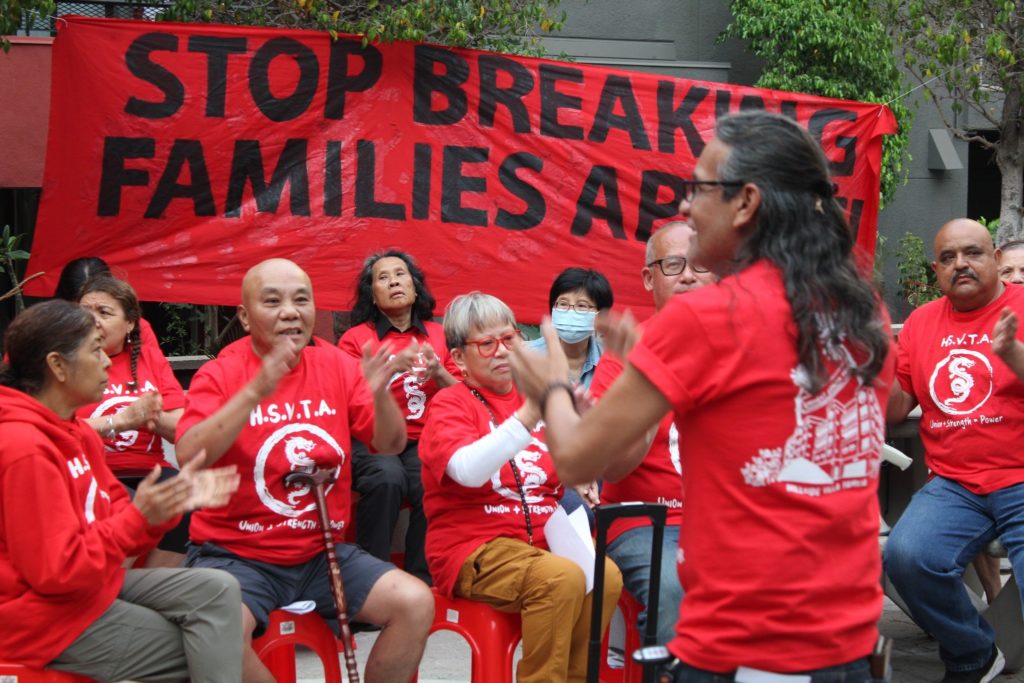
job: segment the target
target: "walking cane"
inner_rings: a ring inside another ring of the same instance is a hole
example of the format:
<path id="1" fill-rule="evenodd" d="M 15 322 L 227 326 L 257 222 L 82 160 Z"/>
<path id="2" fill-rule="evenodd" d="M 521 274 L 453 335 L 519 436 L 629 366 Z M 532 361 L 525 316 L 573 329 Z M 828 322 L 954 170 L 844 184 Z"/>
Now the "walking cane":
<path id="1" fill-rule="evenodd" d="M 315 494 L 329 570 L 330 583 L 336 607 L 349 683 L 359 683 L 360 680 L 355 657 L 340 568 L 335 552 L 335 548 L 328 515 L 323 485 L 332 483 L 335 479 L 333 470 L 315 469 L 311 472 L 296 471 L 288 474 L 284 479 L 286 486 L 308 486 Z"/>

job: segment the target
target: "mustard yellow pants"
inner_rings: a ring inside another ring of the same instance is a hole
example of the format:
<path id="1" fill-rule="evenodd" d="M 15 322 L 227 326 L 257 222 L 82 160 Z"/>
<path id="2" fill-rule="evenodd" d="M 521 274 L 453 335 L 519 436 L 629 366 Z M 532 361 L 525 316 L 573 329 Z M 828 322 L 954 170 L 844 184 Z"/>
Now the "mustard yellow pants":
<path id="1" fill-rule="evenodd" d="M 587 652 L 592 609 L 592 594 L 585 594 L 584 572 L 572 561 L 512 538 L 498 538 L 483 545 L 472 553 L 461 568 L 455 588 L 457 596 L 485 603 L 503 612 L 519 612 L 522 620 L 523 655 L 517 670 L 517 683 L 549 683 L 561 681 L 580 683 L 586 680 Z M 606 558 L 602 622 L 602 633 L 607 627 L 622 589 L 622 575 L 610 559 Z"/>

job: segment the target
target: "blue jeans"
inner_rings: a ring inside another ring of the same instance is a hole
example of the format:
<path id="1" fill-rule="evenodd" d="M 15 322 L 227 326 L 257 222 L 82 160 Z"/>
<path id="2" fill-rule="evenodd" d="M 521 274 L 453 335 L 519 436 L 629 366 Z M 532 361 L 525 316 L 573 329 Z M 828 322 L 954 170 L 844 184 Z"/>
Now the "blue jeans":
<path id="1" fill-rule="evenodd" d="M 993 630 L 972 605 L 962 578 L 966 566 L 993 539 L 999 537 L 1008 550 L 1011 563 L 1019 581 L 1024 575 L 1024 482 L 983 496 L 972 493 L 958 483 L 936 476 L 917 492 L 890 534 L 886 547 L 884 561 L 885 571 L 908 606 L 915 621 L 939 641 L 941 658 L 947 669 L 954 672 L 967 671 L 982 667 L 990 655 L 994 642 Z"/>
<path id="2" fill-rule="evenodd" d="M 594 513 L 590 507 L 575 490 L 570 487 L 566 487 L 563 496 L 559 503 L 568 516 L 578 508 L 583 507 L 587 516 L 591 530 L 595 529 L 595 517 Z"/>
<path id="3" fill-rule="evenodd" d="M 653 527 L 645 526 L 629 530 L 617 537 L 608 547 L 608 555 L 616 564 L 622 573 L 624 588 L 646 607 L 649 593 L 649 577 L 653 536 Z M 679 581 L 676 563 L 678 545 L 679 527 L 671 525 L 665 528 L 662 552 L 659 604 L 657 619 L 657 644 L 666 644 L 674 638 L 675 626 L 679 616 L 679 606 L 684 595 Z M 643 636 L 646 620 L 646 611 L 639 616 L 637 627 Z"/>
<path id="4" fill-rule="evenodd" d="M 800 673 L 804 675 L 810 675 L 812 683 L 888 683 L 888 679 L 876 679 L 872 677 L 867 659 L 863 658 L 846 664 L 809 671 Z M 728 683 L 734 681 L 734 674 L 723 674 L 710 672 L 692 667 L 679 661 L 670 671 L 658 680 L 664 683 Z"/>

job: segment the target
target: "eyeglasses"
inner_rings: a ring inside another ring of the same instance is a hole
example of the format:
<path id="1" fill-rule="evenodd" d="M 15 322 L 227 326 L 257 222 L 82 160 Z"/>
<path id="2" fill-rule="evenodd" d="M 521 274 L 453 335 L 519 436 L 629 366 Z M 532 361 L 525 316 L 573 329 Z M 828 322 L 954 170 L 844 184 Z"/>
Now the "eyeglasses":
<path id="1" fill-rule="evenodd" d="M 579 313 L 588 313 L 595 312 L 598 310 L 596 306 L 586 302 L 577 302 L 575 305 L 566 301 L 557 301 L 554 307 L 556 311 L 566 312 L 572 310 Z"/>
<path id="2" fill-rule="evenodd" d="M 688 202 L 692 202 L 697 195 L 701 193 L 701 186 L 734 187 L 741 187 L 746 183 L 742 181 L 702 180 L 691 179 L 687 179 L 682 182 L 683 188 L 683 199 Z"/>
<path id="3" fill-rule="evenodd" d="M 686 269 L 688 262 L 686 257 L 678 256 L 673 256 L 659 259 L 647 264 L 648 268 L 657 265 L 665 276 L 669 277 L 679 275 Z M 696 265 L 691 262 L 689 263 L 691 270 L 695 273 L 702 274 L 710 272 L 709 269 Z"/>
<path id="4" fill-rule="evenodd" d="M 481 357 L 486 358 L 492 357 L 497 353 L 499 344 L 503 345 L 507 349 L 511 349 L 524 338 L 522 332 L 518 330 L 498 337 L 488 337 L 478 340 L 466 340 L 464 345 L 475 345 Z"/>

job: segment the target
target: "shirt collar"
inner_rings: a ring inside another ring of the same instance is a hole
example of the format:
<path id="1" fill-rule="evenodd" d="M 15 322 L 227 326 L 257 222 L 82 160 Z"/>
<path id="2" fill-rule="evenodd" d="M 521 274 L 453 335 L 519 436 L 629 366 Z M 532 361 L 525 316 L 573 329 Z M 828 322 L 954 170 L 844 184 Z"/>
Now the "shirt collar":
<path id="1" fill-rule="evenodd" d="M 375 328 L 378 340 L 383 340 L 385 336 L 393 330 L 398 333 L 403 333 L 392 325 L 390 321 L 386 315 L 380 314 L 375 321 Z M 424 324 L 414 312 L 412 315 L 410 329 L 414 329 L 419 332 L 424 336 L 430 336 Z"/>

